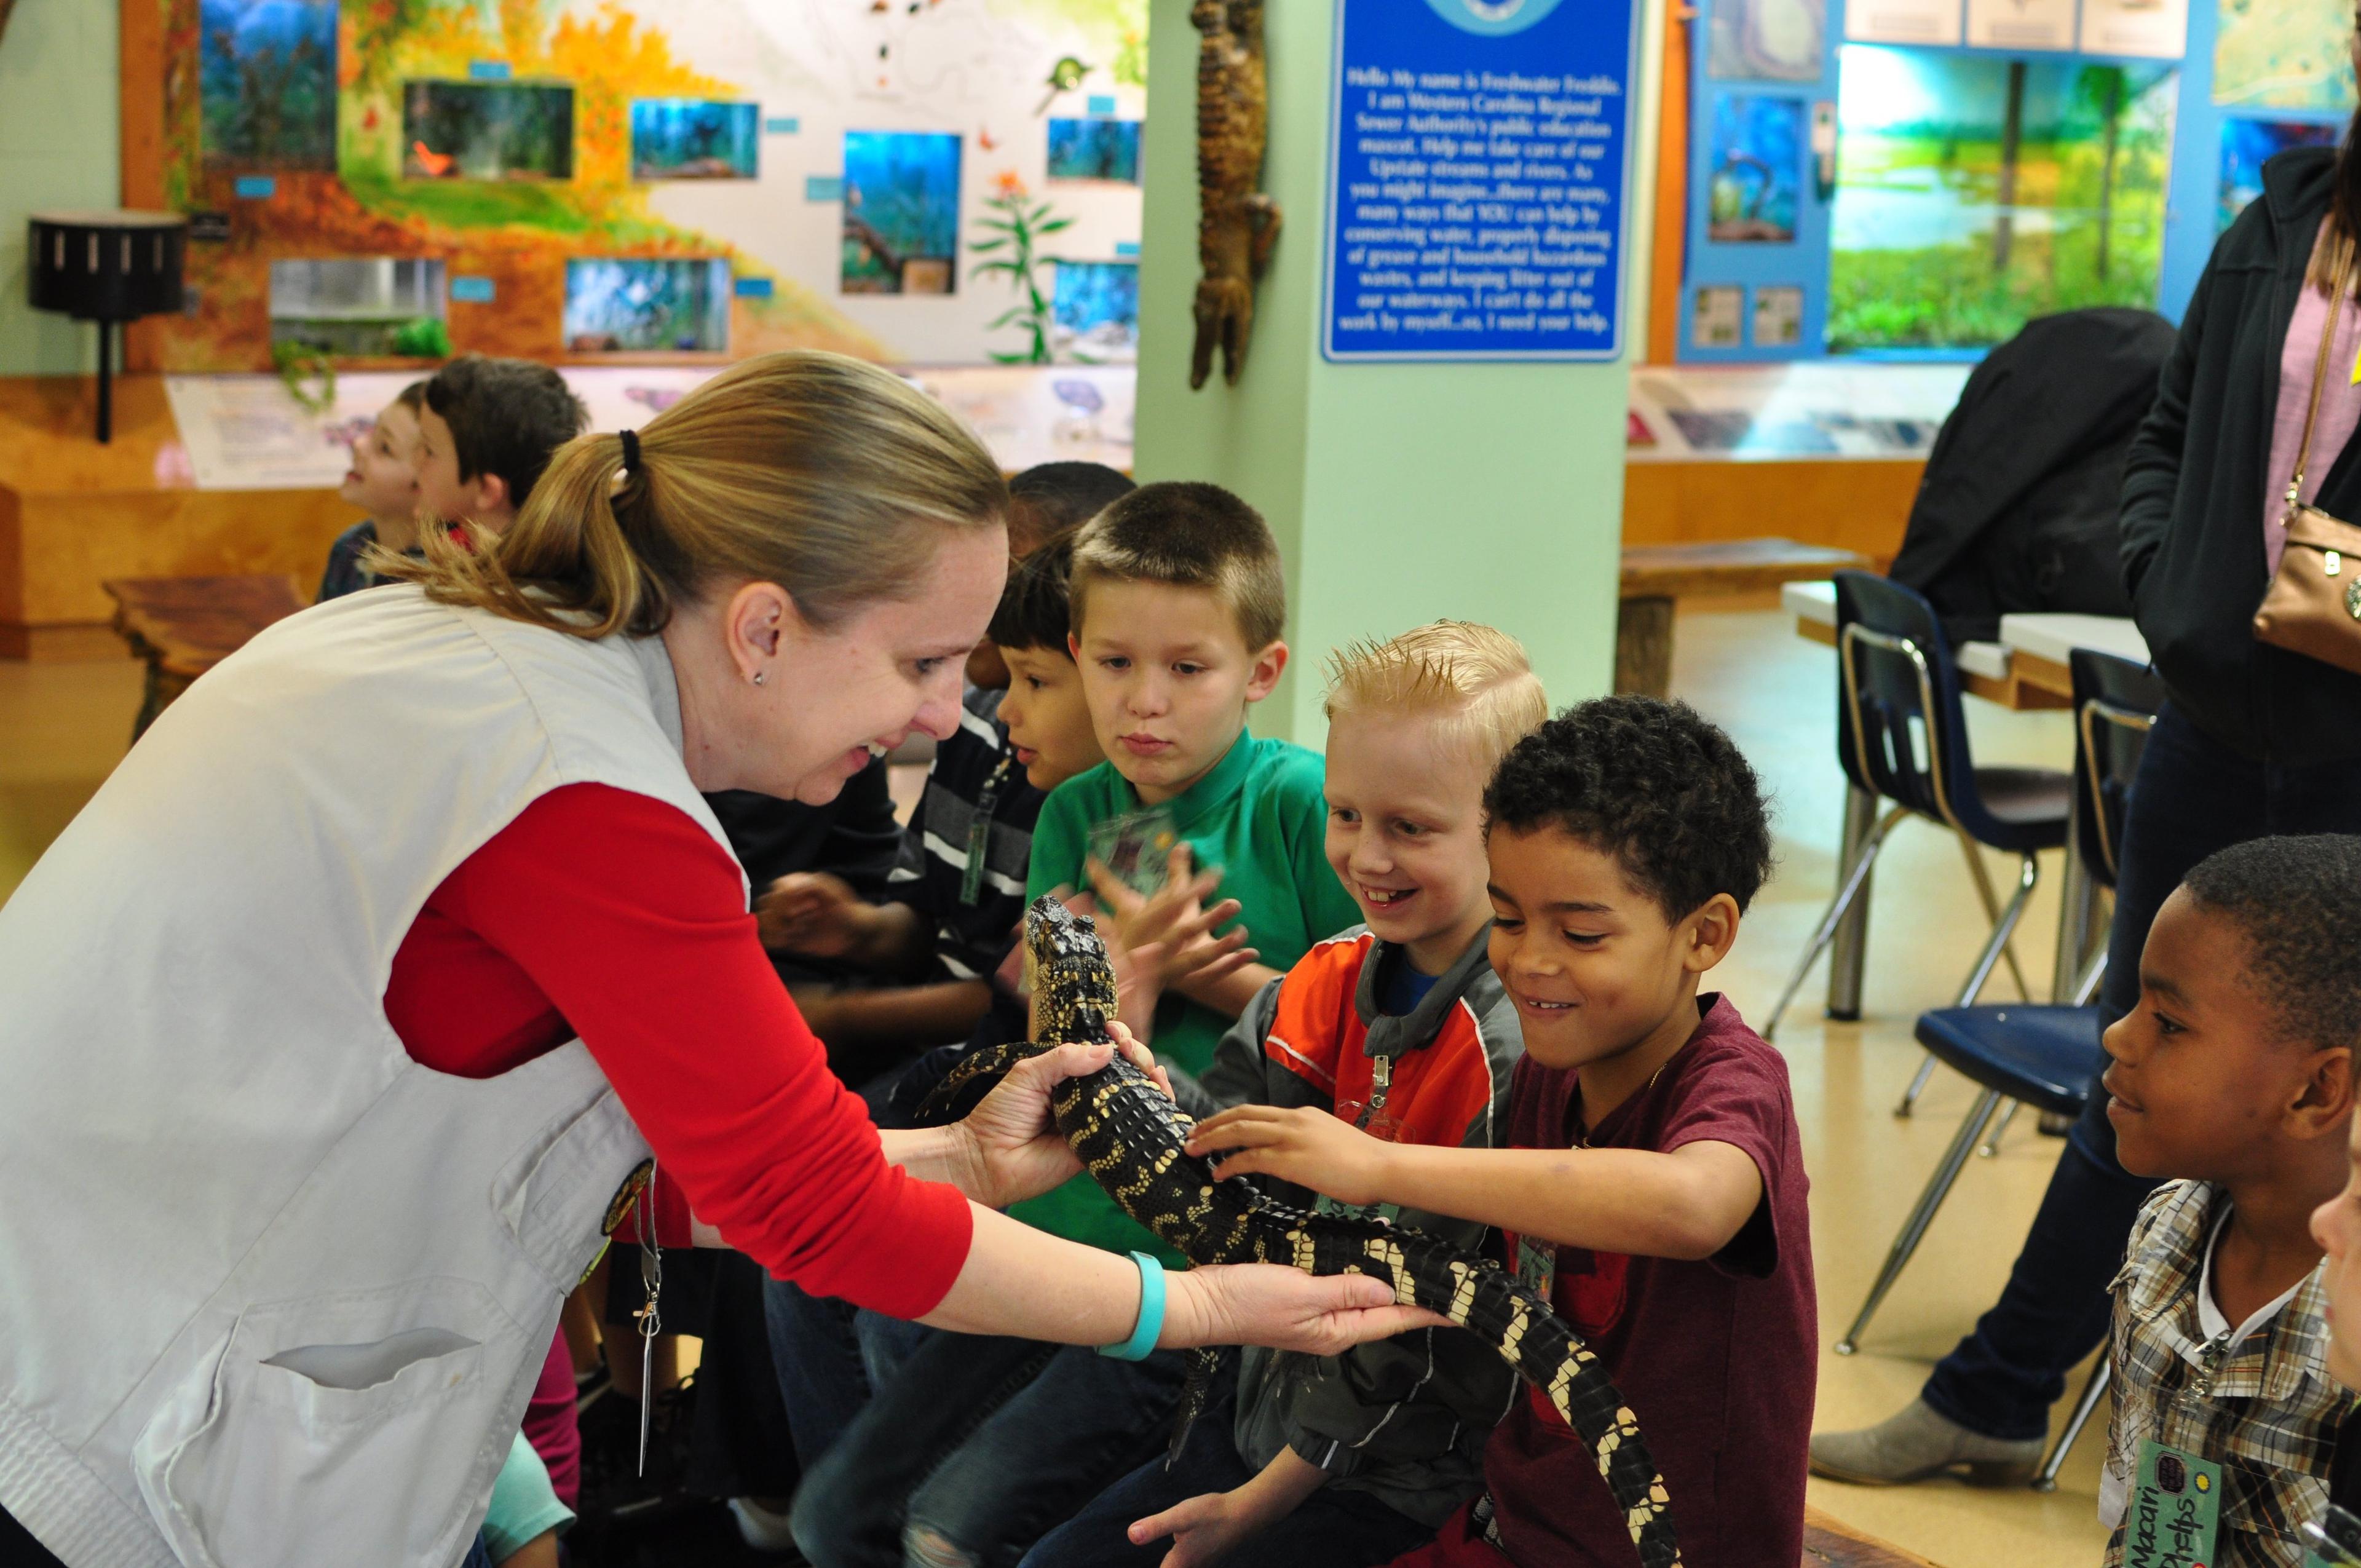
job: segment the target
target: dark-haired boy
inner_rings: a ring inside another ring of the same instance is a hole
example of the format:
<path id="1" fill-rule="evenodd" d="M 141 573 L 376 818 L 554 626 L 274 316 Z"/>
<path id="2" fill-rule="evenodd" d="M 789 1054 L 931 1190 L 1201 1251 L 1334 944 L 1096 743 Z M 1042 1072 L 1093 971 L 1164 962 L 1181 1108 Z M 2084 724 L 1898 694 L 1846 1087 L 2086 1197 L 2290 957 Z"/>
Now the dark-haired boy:
<path id="1" fill-rule="evenodd" d="M 2159 909 L 2141 956 L 2140 1004 L 2106 1031 L 2108 1115 L 2126 1170 L 2170 1179 L 2142 1208 L 2117 1278 L 2111 1354 L 2116 1399 L 2099 1510 L 2112 1531 L 2104 1563 L 2194 1561 L 2226 1568 L 2295 1568 L 2306 1550 L 2296 1530 L 2323 1509 L 2339 1425 L 2352 1403 L 2330 1372 L 2322 1246 L 2312 1233 L 2312 1212 L 2344 1188 L 2361 1010 L 2361 837 L 2260 839 L 2218 852 L 2199 863 Z"/>
<path id="2" fill-rule="evenodd" d="M 421 508 L 450 523 L 473 521 L 498 534 L 512 524 L 555 450 L 588 427 L 588 410 L 554 368 L 535 361 L 468 355 L 445 363 L 428 381 L 418 422 L 417 478 Z"/>
<path id="3" fill-rule="evenodd" d="M 1494 968 L 1515 1004 L 1527 1054 L 1510 1086 L 1510 1149 L 1451 1149 L 1388 1145 L 1319 1113 L 1241 1107 L 1202 1124 L 1194 1149 L 1238 1148 L 1224 1174 L 1263 1171 L 1353 1203 L 1394 1202 L 1499 1226 L 1511 1261 L 1587 1341 L 1622 1392 L 1665 1482 L 1675 1534 L 1689 1563 L 1791 1568 L 1801 1553 L 1806 1445 L 1816 1375 L 1816 1311 L 1801 1146 L 1784 1064 L 1721 996 L 1698 994 L 1699 979 L 1726 956 L 1771 861 L 1768 826 L 1754 773 L 1726 735 L 1681 704 L 1622 696 L 1576 706 L 1511 750 L 1486 791 Z M 1591 1453 L 1530 1388 L 1485 1451 L 1485 1493 L 1399 1565 L 1630 1563 L 1633 1548 Z"/>
<path id="4" fill-rule="evenodd" d="M 1135 481 L 1122 471 L 1096 462 L 1063 461 L 1037 465 L 1016 475 L 1009 482 L 1010 502 L 1007 526 L 1012 561 L 1023 561 L 1046 545 L 1066 538 L 1108 505 L 1137 488 Z M 1009 670 L 1002 660 L 996 640 L 988 637 L 970 655 L 965 677 L 972 685 L 998 689 L 1009 685 Z M 1063 602 L 1063 579 L 1060 576 L 1060 600 Z M 1064 648 L 1061 630 L 1058 647 Z"/>

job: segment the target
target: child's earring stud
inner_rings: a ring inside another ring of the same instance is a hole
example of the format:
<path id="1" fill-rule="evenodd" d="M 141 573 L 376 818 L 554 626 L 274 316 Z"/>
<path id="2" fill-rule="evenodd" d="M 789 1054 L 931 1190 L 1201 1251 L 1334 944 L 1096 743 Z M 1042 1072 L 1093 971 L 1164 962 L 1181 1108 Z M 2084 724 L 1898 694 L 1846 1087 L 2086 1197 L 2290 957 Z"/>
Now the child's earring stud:
<path id="1" fill-rule="evenodd" d="M 752 674 L 752 684 L 758 686 L 763 685 L 765 680 L 765 675 L 763 672 L 758 671 Z"/>

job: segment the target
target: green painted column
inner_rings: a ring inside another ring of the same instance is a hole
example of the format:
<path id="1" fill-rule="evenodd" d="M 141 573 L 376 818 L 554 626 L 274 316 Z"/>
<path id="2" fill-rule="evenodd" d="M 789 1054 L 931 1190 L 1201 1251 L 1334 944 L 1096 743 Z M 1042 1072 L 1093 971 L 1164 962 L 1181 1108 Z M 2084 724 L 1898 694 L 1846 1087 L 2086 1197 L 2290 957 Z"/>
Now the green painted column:
<path id="1" fill-rule="evenodd" d="M 1197 265 L 1194 114 L 1197 43 L 1187 0 L 1151 0 L 1149 131 L 1146 140 L 1137 471 L 1141 481 L 1190 478 L 1223 483 L 1267 516 L 1287 557 L 1291 674 L 1254 718 L 1257 731 L 1321 744 L 1320 669 L 1331 649 L 1445 617 L 1492 623 L 1524 642 L 1555 707 L 1605 691 L 1611 681 L 1628 395 L 1626 364 L 1333 364 L 1322 357 L 1318 324 L 1333 38 L 1333 6 L 1319 0 L 1283 0 L 1267 9 L 1271 110 L 1264 188 L 1283 207 L 1286 225 L 1260 289 L 1251 354 L 1239 386 L 1187 387 Z M 1644 230 L 1645 208 L 1631 191 L 1631 225 Z M 1636 288 L 1645 262 L 1633 255 L 1625 287 Z"/>
<path id="2" fill-rule="evenodd" d="M 89 374 L 95 369 L 95 331 L 90 324 L 32 310 L 27 302 L 27 216 L 48 208 L 108 208 L 119 205 L 118 19 L 115 0 L 24 0 L 15 6 L 0 41 L 0 375 Z"/>

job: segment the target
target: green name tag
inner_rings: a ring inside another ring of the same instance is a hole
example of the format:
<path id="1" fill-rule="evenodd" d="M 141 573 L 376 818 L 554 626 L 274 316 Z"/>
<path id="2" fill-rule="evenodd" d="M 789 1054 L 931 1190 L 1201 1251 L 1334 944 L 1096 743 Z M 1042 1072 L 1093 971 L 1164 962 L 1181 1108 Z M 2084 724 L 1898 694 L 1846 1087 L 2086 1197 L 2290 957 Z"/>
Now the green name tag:
<path id="1" fill-rule="evenodd" d="M 2213 1562 L 2220 1514 L 2221 1466 L 2151 1439 L 2142 1442 L 2133 1492 L 2125 1520 L 2124 1563 L 2127 1568 L 2209 1568 Z"/>
<path id="2" fill-rule="evenodd" d="M 1520 1282 L 1533 1289 L 1546 1303 L 1553 1299 L 1555 1252 L 1555 1245 L 1520 1235 L 1517 1244 L 1517 1273 Z"/>

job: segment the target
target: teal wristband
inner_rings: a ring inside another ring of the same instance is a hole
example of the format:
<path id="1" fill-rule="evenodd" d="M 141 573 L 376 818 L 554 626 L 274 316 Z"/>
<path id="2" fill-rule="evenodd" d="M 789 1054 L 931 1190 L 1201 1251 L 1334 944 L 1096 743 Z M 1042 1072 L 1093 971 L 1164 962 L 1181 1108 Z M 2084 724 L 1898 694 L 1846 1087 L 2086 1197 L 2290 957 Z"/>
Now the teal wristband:
<path id="1" fill-rule="evenodd" d="M 1098 1346 L 1099 1355 L 1133 1362 L 1144 1360 L 1154 1351 L 1165 1318 L 1167 1293 L 1164 1266 L 1155 1256 L 1137 1250 L 1129 1254 L 1140 1272 L 1141 1296 L 1137 1320 L 1130 1337 L 1123 1343 Z"/>

